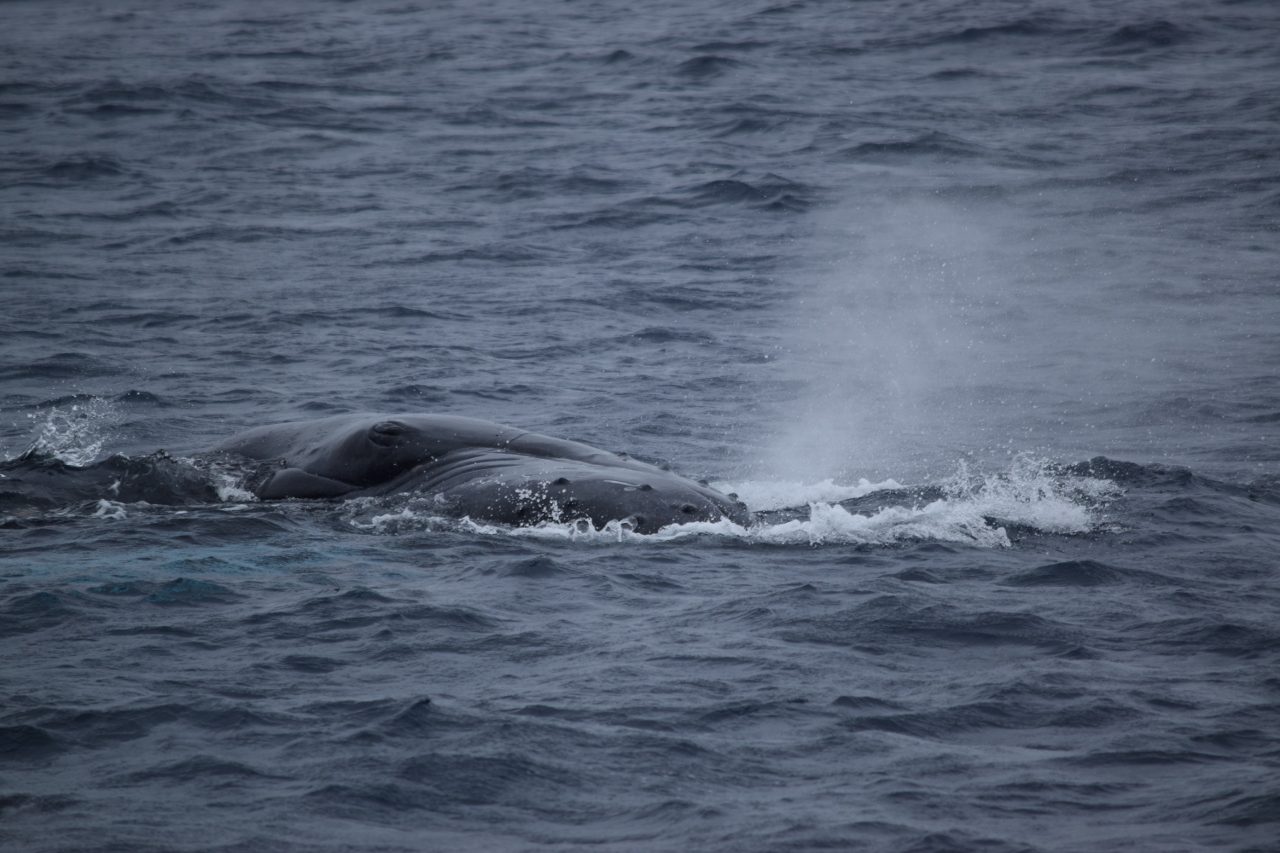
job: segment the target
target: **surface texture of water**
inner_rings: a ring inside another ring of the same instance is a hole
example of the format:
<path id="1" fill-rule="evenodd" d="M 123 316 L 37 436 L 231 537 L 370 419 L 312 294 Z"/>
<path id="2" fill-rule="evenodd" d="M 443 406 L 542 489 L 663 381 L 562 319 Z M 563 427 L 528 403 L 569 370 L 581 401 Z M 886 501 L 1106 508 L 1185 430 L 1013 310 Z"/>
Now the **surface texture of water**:
<path id="1" fill-rule="evenodd" d="M 1273 850 L 1280 827 L 1280 301 L 1280 111 L 1276 6 L 1272 2 L 686 3 L 5 3 L 0 6 L 0 631 L 0 847 L 20 850 L 1133 850 Z M 737 491 L 757 513 L 756 524 L 672 527 L 652 536 L 553 525 L 521 530 L 439 518 L 413 496 L 333 503 L 249 501 L 241 474 L 200 454 L 249 425 L 354 411 L 462 413 L 625 451 Z"/>

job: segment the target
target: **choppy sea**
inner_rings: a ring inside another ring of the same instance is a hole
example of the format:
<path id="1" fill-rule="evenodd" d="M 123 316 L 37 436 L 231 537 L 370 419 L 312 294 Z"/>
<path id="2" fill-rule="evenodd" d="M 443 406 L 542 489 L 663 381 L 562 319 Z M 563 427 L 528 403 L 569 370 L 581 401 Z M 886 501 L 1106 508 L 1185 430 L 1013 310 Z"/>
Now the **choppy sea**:
<path id="1" fill-rule="evenodd" d="M 0 3 L 0 848 L 16 851 L 1259 851 L 1280 849 L 1280 10 L 1273 1 L 743 2 L 17 2 Z M 412 498 L 261 502 L 200 453 L 248 426 L 345 412 L 438 412 L 481 417 L 654 460 L 743 496 L 756 522 L 685 525 L 648 536 L 551 524 L 521 529 L 437 517 Z"/>

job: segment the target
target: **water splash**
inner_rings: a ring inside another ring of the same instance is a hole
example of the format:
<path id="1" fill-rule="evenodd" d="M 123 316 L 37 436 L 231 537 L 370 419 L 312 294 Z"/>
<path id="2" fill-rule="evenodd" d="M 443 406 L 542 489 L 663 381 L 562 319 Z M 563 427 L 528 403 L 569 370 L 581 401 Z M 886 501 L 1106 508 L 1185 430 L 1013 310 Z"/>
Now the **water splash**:
<path id="1" fill-rule="evenodd" d="M 26 453 L 53 457 L 71 466 L 84 467 L 95 461 L 100 455 L 115 426 L 120 422 L 120 411 L 110 401 L 100 398 L 90 398 L 85 401 L 71 404 L 68 408 L 52 407 L 42 413 L 32 413 L 29 417 L 34 421 L 43 417 L 36 426 L 37 434 Z"/>
<path id="2" fill-rule="evenodd" d="M 807 485 L 784 481 L 737 484 L 754 510 L 772 511 L 788 505 L 795 508 L 797 517 L 742 526 L 728 520 L 672 525 L 651 534 L 638 534 L 625 522 L 611 522 L 599 530 L 584 519 L 516 528 L 465 518 L 460 521 L 445 519 L 429 501 L 419 501 L 365 520 L 348 519 L 354 526 L 373 533 L 390 534 L 416 530 L 462 530 L 470 534 L 586 544 L 659 543 L 702 537 L 730 539 L 765 545 L 858 545 L 887 546 L 907 542 L 940 542 L 970 545 L 981 548 L 1003 548 L 1012 545 L 1007 528 L 1014 527 L 1054 535 L 1080 535 L 1103 528 L 1102 509 L 1121 492 L 1111 481 L 1067 475 L 1051 462 L 1026 455 L 1015 457 L 1006 470 L 978 474 L 961 462 L 952 476 L 928 490 L 941 496 L 909 505 L 891 503 L 868 512 L 850 509 L 839 502 L 861 499 L 880 491 L 903 488 L 895 481 L 842 485 L 829 480 Z"/>
<path id="3" fill-rule="evenodd" d="M 978 474 L 971 472 L 967 463 L 960 462 L 955 473 L 941 484 L 947 501 L 972 505 L 986 517 L 1048 533 L 1077 534 L 1088 532 L 1100 524 L 1099 510 L 1122 493 L 1113 481 L 1062 474 L 1056 465 L 1030 454 L 1020 454 L 1014 458 L 1008 470 L 992 474 Z"/>
<path id="4" fill-rule="evenodd" d="M 257 496 L 248 487 L 246 479 L 247 473 L 242 466 L 217 459 L 209 461 L 182 457 L 179 461 L 204 470 L 212 487 L 218 498 L 222 503 L 239 504 L 258 502 Z"/>

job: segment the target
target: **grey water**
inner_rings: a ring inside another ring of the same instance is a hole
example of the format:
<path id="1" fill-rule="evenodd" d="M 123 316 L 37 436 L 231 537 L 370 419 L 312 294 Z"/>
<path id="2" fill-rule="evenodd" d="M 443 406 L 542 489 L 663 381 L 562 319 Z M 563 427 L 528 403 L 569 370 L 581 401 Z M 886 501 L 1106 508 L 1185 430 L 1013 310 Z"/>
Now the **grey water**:
<path id="1" fill-rule="evenodd" d="M 19 851 L 658 850 L 1094 851 L 1275 850 L 1280 832 L 1280 593 L 1280 8 L 1271 2 L 832 2 L 57 2 L 0 3 L 0 848 Z M 255 501 L 238 473 L 200 455 L 248 426 L 346 412 L 437 412 L 481 417 L 632 454 L 742 495 L 756 521 L 672 526 L 650 536 L 557 523 L 524 528 L 439 517 L 412 495 L 350 501 Z"/>

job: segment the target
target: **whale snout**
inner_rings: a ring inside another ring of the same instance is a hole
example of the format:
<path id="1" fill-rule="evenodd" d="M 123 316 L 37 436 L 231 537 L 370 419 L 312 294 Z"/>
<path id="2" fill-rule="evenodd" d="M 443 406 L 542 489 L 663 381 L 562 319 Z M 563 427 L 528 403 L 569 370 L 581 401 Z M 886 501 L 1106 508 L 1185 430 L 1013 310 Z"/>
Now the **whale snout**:
<path id="1" fill-rule="evenodd" d="M 748 516 L 743 505 L 715 490 L 666 472 L 610 471 L 603 474 L 578 470 L 574 476 L 549 477 L 542 488 L 533 483 L 512 484 L 512 494 L 529 496 L 533 504 L 539 501 L 538 495 L 546 494 L 549 521 L 568 521 L 578 518 L 588 519 L 595 528 L 601 529 L 611 522 L 621 522 L 630 530 L 643 534 L 654 533 L 667 526 L 700 522 L 717 522 L 725 518 L 742 525 L 748 524 Z"/>
<path id="2" fill-rule="evenodd" d="M 645 505 L 636 508 L 634 492 L 629 502 L 634 510 L 626 519 L 635 532 L 645 534 L 653 533 L 667 526 L 700 522 L 717 522 L 725 519 L 744 525 L 749 521 L 745 506 L 709 490 L 709 494 L 691 490 L 684 494 L 680 494 L 680 489 L 674 489 L 675 494 L 666 493 L 650 486 L 645 490 L 651 500 L 638 502 Z"/>

